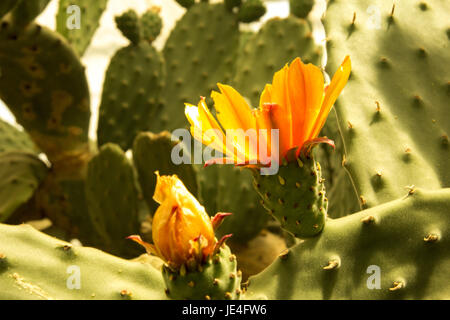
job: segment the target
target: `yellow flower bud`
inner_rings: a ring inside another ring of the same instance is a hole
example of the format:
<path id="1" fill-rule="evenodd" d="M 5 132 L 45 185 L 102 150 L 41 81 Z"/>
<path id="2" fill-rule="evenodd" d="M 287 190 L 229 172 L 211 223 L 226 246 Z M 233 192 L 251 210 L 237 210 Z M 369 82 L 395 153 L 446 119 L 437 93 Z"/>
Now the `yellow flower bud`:
<path id="1" fill-rule="evenodd" d="M 193 260 L 200 262 L 213 253 L 216 242 L 213 225 L 210 218 L 204 208 L 190 192 L 186 188 L 182 182 L 176 175 L 168 176 L 160 176 L 157 171 L 157 183 L 153 199 L 160 204 L 153 218 L 152 234 L 154 244 L 157 254 L 171 266 L 177 268 L 186 263 Z"/>

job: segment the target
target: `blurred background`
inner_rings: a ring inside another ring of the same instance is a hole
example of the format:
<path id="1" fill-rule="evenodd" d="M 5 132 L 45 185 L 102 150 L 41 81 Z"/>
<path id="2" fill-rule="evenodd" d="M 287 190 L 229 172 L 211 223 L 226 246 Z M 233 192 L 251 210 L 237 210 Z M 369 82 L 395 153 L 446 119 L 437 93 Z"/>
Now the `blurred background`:
<path id="1" fill-rule="evenodd" d="M 118 49 L 128 44 L 128 42 L 121 34 L 119 30 L 115 27 L 114 17 L 130 8 L 134 9 L 139 13 L 144 13 L 148 7 L 155 6 L 160 7 L 164 26 L 161 34 L 154 43 L 155 47 L 161 50 L 176 21 L 181 17 L 185 9 L 180 6 L 173 0 L 110 0 L 107 8 L 102 17 L 100 25 L 88 49 L 82 58 L 82 62 L 86 67 L 87 76 L 89 83 L 91 95 L 91 106 L 92 116 L 90 124 L 90 137 L 95 140 L 97 127 L 98 111 L 105 73 L 111 58 Z M 256 31 L 262 23 L 273 17 L 286 17 L 289 13 L 289 0 L 274 0 L 272 1 L 265 1 L 267 8 L 267 12 L 261 20 L 252 24 L 241 24 L 244 28 L 248 28 Z M 315 42 L 322 43 L 324 39 L 324 33 L 320 19 L 325 9 L 326 4 L 325 0 L 318 0 L 311 14 L 311 21 L 313 22 Z M 39 23 L 52 29 L 56 29 L 56 15 L 58 8 L 58 1 L 52 0 L 46 9 L 37 20 Z M 14 117 L 0 100 L 0 118 L 10 123 L 18 126 L 15 121 Z M 211 3 L 216 1 L 210 0 Z"/>

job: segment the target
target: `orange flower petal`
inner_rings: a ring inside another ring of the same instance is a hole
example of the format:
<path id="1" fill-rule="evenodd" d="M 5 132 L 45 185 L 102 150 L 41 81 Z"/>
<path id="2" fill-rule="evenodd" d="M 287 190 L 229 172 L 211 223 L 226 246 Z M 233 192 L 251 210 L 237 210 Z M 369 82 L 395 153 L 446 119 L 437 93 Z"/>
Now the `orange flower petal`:
<path id="1" fill-rule="evenodd" d="M 321 107 L 324 94 L 324 79 L 323 75 L 321 71 L 318 67 L 311 64 L 302 66 L 305 83 L 306 97 L 306 106 L 304 116 L 305 117 L 303 129 L 304 137 L 300 144 L 302 144 L 306 141 L 311 139 L 315 137 L 312 133 L 315 124 L 318 118 L 321 111 Z"/>
<path id="2" fill-rule="evenodd" d="M 250 108 L 244 98 L 233 88 L 227 85 L 223 85 L 219 83 L 218 86 L 221 92 L 219 93 L 213 91 L 211 95 L 214 101 L 218 119 L 225 129 L 237 129 L 241 128 L 245 130 L 256 127 L 253 119 Z"/>
<path id="3" fill-rule="evenodd" d="M 312 137 L 317 137 L 321 130 L 324 125 L 328 115 L 331 109 L 347 82 L 351 72 L 351 61 L 348 55 L 334 75 L 330 84 L 326 91 L 319 117 L 313 129 Z"/>

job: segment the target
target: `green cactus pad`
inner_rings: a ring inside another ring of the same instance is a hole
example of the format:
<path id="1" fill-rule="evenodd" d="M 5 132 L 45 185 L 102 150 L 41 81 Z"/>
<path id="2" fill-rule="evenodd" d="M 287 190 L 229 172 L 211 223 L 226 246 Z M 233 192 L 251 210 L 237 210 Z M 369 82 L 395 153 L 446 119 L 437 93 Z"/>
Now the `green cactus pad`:
<path id="1" fill-rule="evenodd" d="M 0 221 L 4 221 L 20 206 L 27 202 L 33 195 L 36 190 L 44 179 L 48 171 L 47 166 L 33 154 L 22 152 L 6 152 L 0 153 Z"/>
<path id="2" fill-rule="evenodd" d="M 200 96 L 209 96 L 211 91 L 216 88 L 216 82 L 227 82 L 231 81 L 235 56 L 239 46 L 239 28 L 236 16 L 227 10 L 223 4 L 216 4 L 200 3 L 192 6 L 178 22 L 169 37 L 164 48 L 163 53 L 167 67 L 167 81 L 163 95 L 167 100 L 166 106 L 163 111 L 159 125 L 155 127 L 152 131 L 172 130 L 189 126 L 184 114 L 184 103 L 188 102 L 195 104 L 200 100 Z"/>
<path id="3" fill-rule="evenodd" d="M 299 238 L 306 238 L 317 235 L 324 227 L 328 205 L 328 200 L 325 196 L 325 188 L 319 163 L 312 158 L 300 157 L 297 162 L 293 162 L 282 165 L 276 175 L 261 175 L 258 173 L 254 174 L 255 180 L 254 185 L 260 196 L 265 207 L 280 223 L 283 228 Z"/>
<path id="4" fill-rule="evenodd" d="M 163 26 L 163 23 L 158 11 L 150 9 L 141 16 L 140 22 L 142 33 L 143 39 L 148 40 L 146 41 L 153 42 L 157 38 L 160 33 Z"/>
<path id="5" fill-rule="evenodd" d="M 252 175 L 250 171 L 246 169 L 236 168 L 232 165 L 214 165 L 204 168 L 199 168 L 197 176 L 200 184 L 202 203 L 210 215 L 214 215 L 218 212 L 227 212 L 233 215 L 226 217 L 220 227 L 216 232 L 219 237 L 229 234 L 233 235 L 229 241 L 241 243 L 245 243 L 255 237 L 267 224 L 270 217 L 266 212 L 260 202 L 260 198 L 252 186 L 253 182 Z"/>
<path id="6" fill-rule="evenodd" d="M 270 83 L 275 72 L 279 70 L 287 63 L 289 63 L 297 57 L 301 57 L 302 61 L 319 65 L 322 54 L 319 46 L 315 44 L 312 35 L 312 29 L 309 22 L 305 20 L 290 16 L 284 19 L 274 18 L 264 24 L 258 33 L 248 39 L 236 63 L 236 73 L 233 82 L 235 87 L 238 91 L 249 99 L 254 107 L 258 106 L 260 94 L 264 88 L 265 84 Z"/>
<path id="7" fill-rule="evenodd" d="M 100 23 L 100 19 L 107 6 L 108 0 L 98 0 L 94 1 L 88 0 L 60 0 L 59 4 L 59 8 L 56 19 L 56 30 L 65 37 L 80 57 L 82 56 L 89 45 Z M 74 17 L 75 11 L 67 13 L 68 8 L 73 5 L 80 7 L 80 29 L 69 29 L 68 24 Z"/>
<path id="8" fill-rule="evenodd" d="M 46 153 L 50 161 L 56 161 L 70 154 L 77 154 L 86 152 L 90 114 L 90 106 L 88 86 L 83 67 L 73 51 L 59 35 L 45 28 L 35 24 L 31 24 L 23 30 L 19 30 L 4 19 L 3 26 L 0 32 L 0 66 L 2 73 L 0 80 L 0 97 L 10 109 L 18 121 L 25 129 L 39 148 Z"/>
<path id="9" fill-rule="evenodd" d="M 77 247 L 39 232 L 27 225 L 16 226 L 0 225 L 0 300 L 45 300 L 49 299 L 62 300 L 124 300 L 128 299 L 157 300 L 166 299 L 164 292 L 164 283 L 160 272 L 148 264 L 129 261 L 115 257 L 93 248 Z"/>
<path id="10" fill-rule="evenodd" d="M 291 14 L 292 14 L 300 18 L 305 18 L 308 16 L 312 9 L 315 3 L 315 0 L 289 0 L 290 10 Z"/>
<path id="11" fill-rule="evenodd" d="M 412 1 L 396 2 L 395 6 L 389 1 L 336 0 L 329 3 L 325 21 L 327 31 L 329 60 L 327 71 L 331 74 L 338 68 L 345 56 L 349 55 L 352 61 L 352 74 L 336 105 L 340 130 L 344 139 L 345 155 L 344 164 L 356 189 L 362 208 L 366 208 L 398 198 L 410 187 L 433 189 L 450 186 L 450 148 L 447 140 L 450 133 L 449 102 L 449 84 L 448 25 L 450 6 L 449 1 Z"/>
<path id="12" fill-rule="evenodd" d="M 238 13 L 238 17 L 239 21 L 248 23 L 256 21 L 260 18 L 265 14 L 267 10 L 265 5 L 264 4 L 261 0 L 245 0 L 240 7 Z"/>
<path id="13" fill-rule="evenodd" d="M 130 9 L 119 16 L 115 17 L 116 26 L 120 30 L 122 34 L 134 44 L 138 44 L 141 39 L 141 32 L 139 24 L 139 18 L 136 12 Z"/>
<path id="14" fill-rule="evenodd" d="M 139 232 L 138 209 L 138 191 L 136 187 L 136 181 L 132 165 L 119 146 L 110 143 L 101 147 L 98 154 L 92 158 L 88 165 L 86 181 L 86 194 L 89 216 L 97 232 L 103 239 L 110 252 L 124 256 L 129 257 L 133 256 L 136 252 L 137 245 L 131 242 L 126 240 L 126 237 Z"/>
<path id="15" fill-rule="evenodd" d="M 180 271 L 173 271 L 163 265 L 163 278 L 166 284 L 166 293 L 169 298 L 177 300 L 183 300 L 187 299 L 194 300 L 224 300 L 239 299 L 241 293 L 240 286 L 242 275 L 237 269 L 237 264 L 236 257 L 233 255 L 228 247 L 224 245 L 219 252 L 209 258 L 207 262 L 201 266 L 201 270 L 187 270 L 184 274 L 180 274 Z"/>
<path id="16" fill-rule="evenodd" d="M 4 121 L 0 119 L 0 153 L 4 152 L 15 151 L 22 151 L 32 153 L 37 153 L 36 147 L 31 139 L 27 133 L 16 128 Z"/>
<path id="17" fill-rule="evenodd" d="M 118 143 L 124 151 L 129 149 L 132 145 L 134 139 L 140 131 L 150 130 L 156 120 L 156 115 L 160 112 L 163 105 L 161 94 L 165 79 L 165 67 L 161 54 L 146 41 L 142 41 L 137 44 L 120 49 L 114 56 L 111 61 L 106 74 L 99 114 L 98 133 L 98 145 L 100 146 L 108 142 Z"/>
<path id="18" fill-rule="evenodd" d="M 244 299 L 396 299 L 442 299 L 450 296 L 450 278 L 446 275 L 450 267 L 449 232 L 450 189 L 428 191 L 416 189 L 412 192 L 406 192 L 403 198 L 338 219 L 327 221 L 324 229 L 318 237 L 308 239 L 285 252 L 270 266 L 263 272 L 249 279 L 249 285 Z"/>
<path id="19" fill-rule="evenodd" d="M 33 21 L 38 15 L 42 13 L 47 6 L 51 0 L 17 0 L 14 2 L 18 3 L 11 12 L 11 18 L 15 26 L 19 28 L 25 27 Z"/>
<path id="20" fill-rule="evenodd" d="M 153 199 L 157 179 L 155 173 L 158 170 L 160 175 L 169 175 L 176 174 L 185 185 L 188 190 L 196 197 L 198 196 L 198 184 L 194 167 L 189 164 L 175 164 L 171 159 L 172 150 L 180 143 L 174 140 L 169 132 L 165 131 L 158 134 L 154 134 L 150 132 L 144 132 L 138 135 L 134 143 L 133 150 L 133 160 L 138 172 L 140 184 L 143 192 L 143 195 L 152 213 L 156 211 L 158 205 Z"/>

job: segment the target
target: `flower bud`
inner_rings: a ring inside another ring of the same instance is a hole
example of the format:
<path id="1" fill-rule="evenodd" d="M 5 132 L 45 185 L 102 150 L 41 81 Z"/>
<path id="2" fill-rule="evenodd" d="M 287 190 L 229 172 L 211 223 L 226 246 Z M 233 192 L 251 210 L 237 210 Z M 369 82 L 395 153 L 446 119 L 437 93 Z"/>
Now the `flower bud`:
<path id="1" fill-rule="evenodd" d="M 155 248 L 159 256 L 171 266 L 177 268 L 183 264 L 193 260 L 197 262 L 203 262 L 208 256 L 212 254 L 216 243 L 213 226 L 210 218 L 204 208 L 190 192 L 186 188 L 182 182 L 176 175 L 168 176 L 159 176 L 157 171 L 157 181 L 156 188 L 153 199 L 160 204 L 153 218 L 152 235 Z"/>

